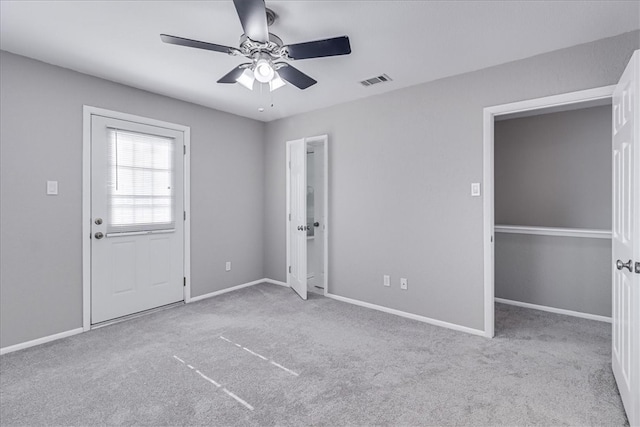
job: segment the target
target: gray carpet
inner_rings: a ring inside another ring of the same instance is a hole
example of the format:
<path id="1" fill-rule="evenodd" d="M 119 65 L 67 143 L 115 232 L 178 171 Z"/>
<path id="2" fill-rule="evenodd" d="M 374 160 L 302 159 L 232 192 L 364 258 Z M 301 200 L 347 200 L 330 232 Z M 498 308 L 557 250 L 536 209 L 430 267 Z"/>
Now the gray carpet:
<path id="1" fill-rule="evenodd" d="M 342 303 L 312 293 L 305 303 L 285 287 L 263 284 L 143 317 L 0 357 L 0 421 L 2 425 L 427 425 L 623 425 L 627 423 L 610 368 L 610 325 L 601 323 L 497 304 L 495 339 L 489 340 Z"/>

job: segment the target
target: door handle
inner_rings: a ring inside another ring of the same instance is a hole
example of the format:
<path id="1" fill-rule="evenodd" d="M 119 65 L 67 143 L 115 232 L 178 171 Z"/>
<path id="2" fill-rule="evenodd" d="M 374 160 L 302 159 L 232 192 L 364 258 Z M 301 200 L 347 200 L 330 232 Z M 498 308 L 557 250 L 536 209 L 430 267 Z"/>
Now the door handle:
<path id="1" fill-rule="evenodd" d="M 631 272 L 633 271 L 632 268 L 632 260 L 630 260 L 626 263 L 624 263 L 620 260 L 617 260 L 616 265 L 616 266 L 618 270 L 623 270 L 621 269 L 626 268 Z"/>
<path id="2" fill-rule="evenodd" d="M 320 223 L 319 222 L 315 222 L 312 224 L 316 227 L 319 227 Z"/>
<path id="3" fill-rule="evenodd" d="M 98 239 L 98 240 L 103 238 L 104 236 L 105 235 L 101 232 L 96 232 L 95 234 L 95 238 Z"/>

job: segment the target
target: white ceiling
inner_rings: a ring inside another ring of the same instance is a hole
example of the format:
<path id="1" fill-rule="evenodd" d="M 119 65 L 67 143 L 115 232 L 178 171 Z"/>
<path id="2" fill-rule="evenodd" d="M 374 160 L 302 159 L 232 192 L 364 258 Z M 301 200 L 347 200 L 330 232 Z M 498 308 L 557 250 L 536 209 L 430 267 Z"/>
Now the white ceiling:
<path id="1" fill-rule="evenodd" d="M 267 5 L 280 16 L 270 30 L 289 44 L 343 35 L 350 36 L 352 55 L 296 61 L 291 64 L 319 81 L 304 92 L 290 85 L 271 93 L 257 89 L 252 92 L 238 85 L 219 85 L 215 82 L 245 58 L 161 43 L 159 34 L 163 33 L 236 47 L 242 31 L 232 0 L 218 1 L 13 1 L 1 0 L 0 5 L 0 49 L 142 89 L 259 120 L 268 121 L 543 53 L 620 34 L 640 28 L 640 1 L 630 1 L 267 1 Z M 358 81 L 387 73 L 394 82 L 364 88 Z"/>

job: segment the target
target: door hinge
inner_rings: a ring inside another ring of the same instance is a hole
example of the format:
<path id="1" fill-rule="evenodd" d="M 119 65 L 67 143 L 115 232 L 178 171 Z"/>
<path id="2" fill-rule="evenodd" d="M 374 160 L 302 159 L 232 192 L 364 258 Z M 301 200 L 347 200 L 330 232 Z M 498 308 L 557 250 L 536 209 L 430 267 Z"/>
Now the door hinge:
<path id="1" fill-rule="evenodd" d="M 289 274 L 291 274 L 292 268 L 291 270 L 291 266 L 288 267 Z"/>
<path id="2" fill-rule="evenodd" d="M 288 217 L 289 221 L 291 221 L 291 215 L 289 212 Z"/>
<path id="3" fill-rule="evenodd" d="M 186 155 L 186 145 L 183 145 L 183 154 Z"/>
<path id="4" fill-rule="evenodd" d="M 183 277 L 183 287 L 186 287 L 186 277 Z"/>
<path id="5" fill-rule="evenodd" d="M 635 265 L 635 273 L 636 273 L 640 274 L 640 262 L 636 262 Z"/>
<path id="6" fill-rule="evenodd" d="M 187 221 L 186 220 L 186 211 L 183 211 L 183 220 Z"/>

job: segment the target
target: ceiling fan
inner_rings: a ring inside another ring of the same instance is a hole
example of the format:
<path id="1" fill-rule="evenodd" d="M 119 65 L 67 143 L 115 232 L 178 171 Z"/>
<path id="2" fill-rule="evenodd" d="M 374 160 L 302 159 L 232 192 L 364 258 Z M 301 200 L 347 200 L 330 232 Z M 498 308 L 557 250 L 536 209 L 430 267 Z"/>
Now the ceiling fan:
<path id="1" fill-rule="evenodd" d="M 276 19 L 275 12 L 265 7 L 264 0 L 234 0 L 234 4 L 244 32 L 240 39 L 239 48 L 226 46 L 169 35 L 161 34 L 162 41 L 166 43 L 219 52 L 235 56 L 243 56 L 252 61 L 239 65 L 220 79 L 217 83 L 238 83 L 251 90 L 256 80 L 260 83 L 268 83 L 271 91 L 283 86 L 288 82 L 300 89 L 305 89 L 318 82 L 284 61 L 344 55 L 351 53 L 349 38 L 344 36 L 288 45 L 284 45 L 280 38 L 269 32 L 268 28 Z"/>

